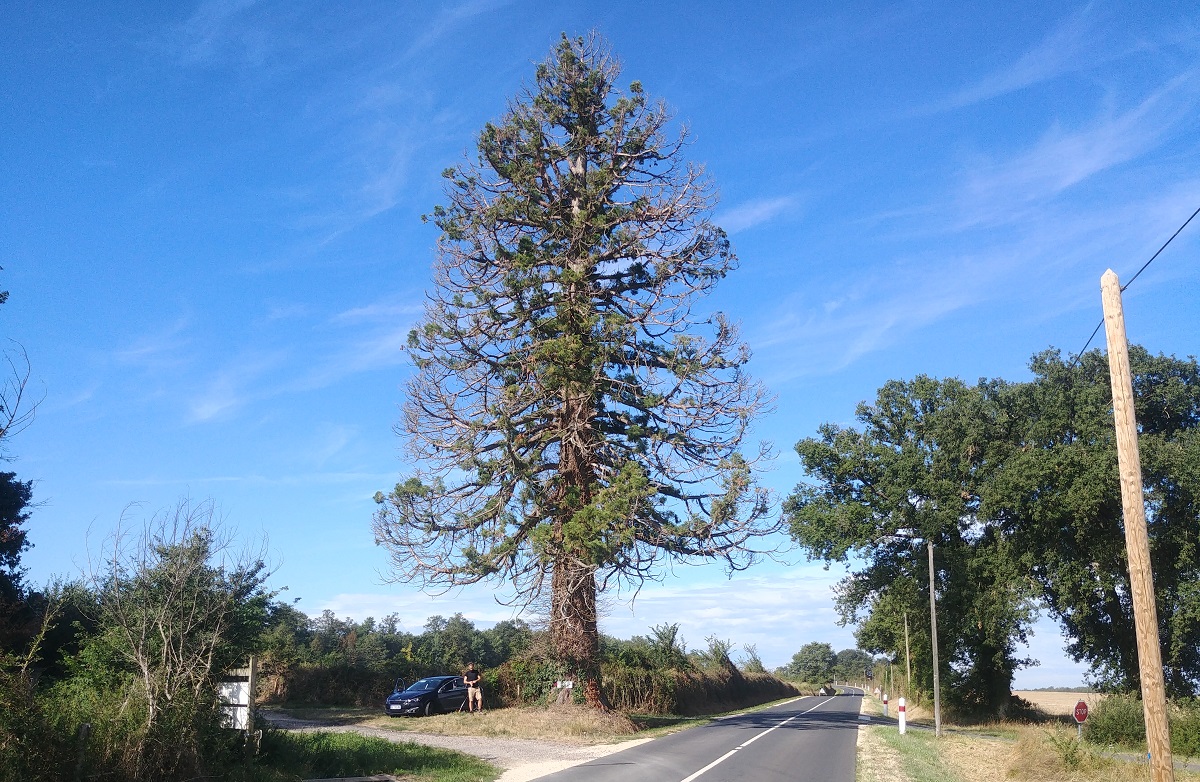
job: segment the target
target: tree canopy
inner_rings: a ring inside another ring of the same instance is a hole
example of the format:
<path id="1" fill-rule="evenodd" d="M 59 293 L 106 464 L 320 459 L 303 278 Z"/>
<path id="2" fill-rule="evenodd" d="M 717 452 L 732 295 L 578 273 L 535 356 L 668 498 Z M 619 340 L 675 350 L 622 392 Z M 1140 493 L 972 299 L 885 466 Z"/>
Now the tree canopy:
<path id="1" fill-rule="evenodd" d="M 1022 422 L 1021 438 L 992 484 L 988 500 L 997 523 L 1018 546 L 1022 568 L 1038 586 L 1041 598 L 1069 637 L 1068 654 L 1090 665 L 1090 678 L 1100 687 L 1134 691 L 1140 682 L 1124 532 L 1107 358 L 1097 350 L 1067 362 L 1054 350 L 1033 358 L 1034 381 L 1014 386 L 1011 402 L 1014 418 Z M 1130 356 L 1161 649 L 1168 691 L 1177 697 L 1200 693 L 1200 369 L 1195 360 L 1153 355 L 1139 346 L 1130 346 Z"/>
<path id="2" fill-rule="evenodd" d="M 1138 672 L 1106 356 L 1096 350 L 1068 363 L 1054 350 L 1032 359 L 1033 380 L 1019 383 L 983 379 L 974 385 L 925 377 L 885 384 L 873 404 L 858 406 L 860 429 L 823 425 L 819 437 L 802 440 L 796 447 L 810 478 L 784 503 L 794 539 L 816 560 L 851 562 L 853 570 L 838 587 L 837 603 L 843 621 L 857 623 L 860 647 L 897 657 L 903 646 L 903 618 L 908 615 L 917 683 L 928 688 L 932 677 L 925 540 L 935 543 L 940 654 L 952 696 L 968 707 L 1003 712 L 1014 670 L 1030 662 L 1016 657 L 1038 605 L 1058 619 L 1070 641 L 1067 652 L 1090 665 L 1090 679 L 1114 690 L 1138 687 Z M 1200 435 L 1200 375 L 1195 361 L 1152 355 L 1135 345 L 1131 357 L 1162 650 L 1169 690 L 1178 695 L 1194 694 L 1200 681 L 1200 503 Z"/>
<path id="3" fill-rule="evenodd" d="M 563 38 L 498 123 L 486 125 L 478 138 L 478 158 L 445 172 L 447 202 L 429 217 L 440 229 L 434 288 L 408 346 L 418 370 L 409 382 L 399 434 L 406 438 L 416 468 L 389 493 L 376 495 L 375 539 L 391 551 L 394 577 L 437 587 L 491 580 L 508 581 L 519 601 L 531 601 L 549 591 L 549 623 L 558 656 L 598 704 L 597 590 L 638 586 L 673 559 L 716 559 L 737 570 L 754 560 L 754 540 L 779 528 L 768 515 L 769 494 L 756 484 L 756 465 L 768 452 L 764 445 L 745 455 L 742 448 L 749 423 L 768 403 L 766 392 L 743 370 L 750 356 L 734 324 L 720 314 L 697 315 L 698 300 L 737 265 L 728 238 L 709 218 L 716 197 L 702 168 L 681 159 L 687 136 L 667 137 L 671 116 L 663 104 L 651 102 L 636 80 L 622 93 L 615 84 L 621 69 L 599 38 Z"/>
<path id="4" fill-rule="evenodd" d="M 869 652 L 897 656 L 904 648 L 903 623 L 906 612 L 917 643 L 919 683 L 932 687 L 927 542 L 932 541 L 936 551 L 934 579 L 939 603 L 939 653 L 943 677 L 956 683 L 952 691 L 966 707 L 998 713 L 1006 706 L 1013 674 L 1023 662 L 1016 654 L 1016 643 L 1024 639 L 1032 616 L 1031 593 L 1014 560 L 1009 539 L 981 513 L 982 496 L 988 477 L 1004 455 L 1008 420 L 994 404 L 1003 385 L 987 383 L 972 385 L 920 376 L 911 381 L 891 381 L 881 388 L 873 405 L 860 404 L 856 412 L 862 430 L 826 424 L 818 437 L 801 441 L 796 448 L 813 483 L 800 485 L 784 505 L 794 539 L 816 559 L 861 563 L 838 587 L 836 604 L 844 622 L 860 622 L 858 645 Z"/>

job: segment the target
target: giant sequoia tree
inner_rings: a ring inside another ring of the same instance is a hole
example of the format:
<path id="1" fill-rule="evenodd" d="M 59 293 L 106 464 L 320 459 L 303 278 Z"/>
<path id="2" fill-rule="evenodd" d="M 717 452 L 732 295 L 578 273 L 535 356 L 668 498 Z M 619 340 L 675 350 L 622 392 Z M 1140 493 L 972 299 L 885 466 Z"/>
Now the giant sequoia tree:
<path id="1" fill-rule="evenodd" d="M 375 538 L 391 551 L 394 577 L 433 586 L 463 585 L 490 579 L 510 582 L 519 601 L 549 593 L 549 628 L 565 672 L 582 679 L 589 702 L 600 705 L 596 593 L 658 576 L 667 560 L 716 559 L 735 569 L 749 564 L 755 537 L 772 532 L 767 496 L 753 474 L 763 448 L 747 456 L 740 450 L 749 422 L 766 404 L 764 390 L 742 370 L 750 355 L 731 323 L 719 314 L 701 318 L 694 310 L 700 298 L 737 264 L 725 234 L 708 220 L 716 198 L 702 169 L 681 160 L 684 137 L 668 138 L 669 113 L 661 103 L 650 102 L 636 81 L 623 93 L 614 85 L 620 70 L 599 39 L 563 39 L 536 71 L 535 84 L 516 99 L 498 124 L 487 124 L 478 139 L 478 159 L 445 172 L 447 200 L 430 217 L 442 231 L 425 318 L 410 335 L 410 350 L 418 370 L 410 381 L 399 433 L 406 438 L 417 468 L 388 495 L 376 494 Z"/>

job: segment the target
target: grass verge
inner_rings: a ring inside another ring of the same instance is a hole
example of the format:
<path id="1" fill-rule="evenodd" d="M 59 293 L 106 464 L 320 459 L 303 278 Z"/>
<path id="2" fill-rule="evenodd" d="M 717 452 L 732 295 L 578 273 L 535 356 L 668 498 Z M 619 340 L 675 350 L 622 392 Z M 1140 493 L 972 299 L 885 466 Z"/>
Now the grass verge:
<path id="1" fill-rule="evenodd" d="M 409 742 L 395 743 L 386 740 L 349 733 L 298 733 L 270 730 L 264 738 L 260 754 L 241 779 L 246 782 L 289 782 L 302 779 L 365 776 L 380 774 L 391 774 L 402 778 L 427 782 L 489 782 L 499 777 L 500 769 L 472 756 Z"/>
<path id="2" fill-rule="evenodd" d="M 1015 740 L 1004 740 L 978 732 L 954 732 L 936 740 L 930 731 L 912 730 L 902 737 L 892 726 L 861 727 L 856 782 L 1044 782 L 1143 782 L 1149 774 L 1146 763 L 1127 759 L 1078 741 L 1074 730 L 1055 726 L 1018 726 L 1004 726 L 1004 733 L 1015 734 Z M 1200 782 L 1200 773 L 1176 767 L 1175 782 Z"/>
<path id="3" fill-rule="evenodd" d="M 461 735 L 555 741 L 580 744 L 603 744 L 637 738 L 650 738 L 705 724 L 726 715 L 720 714 L 695 717 L 611 713 L 603 714 L 585 706 L 566 705 L 545 707 L 535 706 L 496 709 L 473 714 L 460 712 L 417 718 L 392 718 L 373 708 L 337 707 L 292 707 L 277 710 L 294 718 L 330 725 L 365 725 L 399 732 L 408 731 L 441 735 Z M 746 709 L 741 709 L 726 714 L 743 713 L 765 708 L 793 697 Z"/>

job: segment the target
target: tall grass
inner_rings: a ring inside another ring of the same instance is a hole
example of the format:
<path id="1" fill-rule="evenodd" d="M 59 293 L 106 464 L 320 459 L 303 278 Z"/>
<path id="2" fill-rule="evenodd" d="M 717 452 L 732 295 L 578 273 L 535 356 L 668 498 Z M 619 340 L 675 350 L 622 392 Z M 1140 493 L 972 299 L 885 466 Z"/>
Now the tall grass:
<path id="1" fill-rule="evenodd" d="M 260 756 L 237 777 L 237 782 L 272 782 L 285 779 L 347 777 L 387 774 L 441 782 L 484 782 L 497 778 L 499 769 L 477 758 L 441 749 L 408 742 L 395 743 L 379 738 L 367 737 L 351 733 L 299 733 L 268 731 L 263 740 Z"/>

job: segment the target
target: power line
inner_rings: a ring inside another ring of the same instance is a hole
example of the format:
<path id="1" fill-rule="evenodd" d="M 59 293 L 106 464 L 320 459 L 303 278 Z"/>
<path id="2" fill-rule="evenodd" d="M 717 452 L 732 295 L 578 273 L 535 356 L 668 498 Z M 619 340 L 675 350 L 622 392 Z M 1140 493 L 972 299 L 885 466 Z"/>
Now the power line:
<path id="1" fill-rule="evenodd" d="M 1137 278 L 1171 243 L 1187 226 L 1190 222 L 1200 214 L 1200 208 L 1196 209 L 1191 215 L 1135 274 L 1120 288 L 1121 292 L 1125 291 Z M 1078 362 L 1102 327 L 1105 322 L 1102 318 L 1081 350 L 1077 353 L 1067 369 L 1073 368 Z"/>
<path id="2" fill-rule="evenodd" d="M 1132 284 L 1133 282 L 1184 229 L 1200 212 L 1200 208 L 1197 209 L 1179 228 L 1139 270 L 1130 280 L 1121 287 L 1122 292 Z"/>

